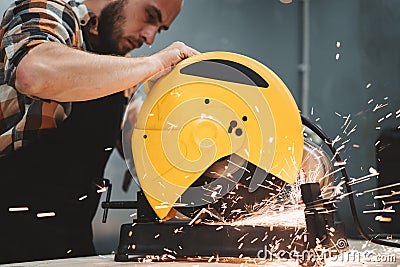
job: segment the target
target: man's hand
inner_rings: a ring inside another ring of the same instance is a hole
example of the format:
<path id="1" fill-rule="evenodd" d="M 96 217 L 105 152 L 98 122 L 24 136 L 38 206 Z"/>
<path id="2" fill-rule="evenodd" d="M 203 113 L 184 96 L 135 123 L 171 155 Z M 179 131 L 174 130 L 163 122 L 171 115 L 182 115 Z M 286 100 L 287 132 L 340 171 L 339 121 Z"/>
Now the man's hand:
<path id="1" fill-rule="evenodd" d="M 176 65 L 178 63 L 182 60 L 191 56 L 199 54 L 199 52 L 192 48 L 186 45 L 182 42 L 174 42 L 174 43 L 162 50 L 150 56 L 150 57 L 154 59 L 156 64 L 158 64 L 156 62 L 161 65 L 161 70 L 159 71 L 162 71 L 171 67 L 172 66 Z"/>

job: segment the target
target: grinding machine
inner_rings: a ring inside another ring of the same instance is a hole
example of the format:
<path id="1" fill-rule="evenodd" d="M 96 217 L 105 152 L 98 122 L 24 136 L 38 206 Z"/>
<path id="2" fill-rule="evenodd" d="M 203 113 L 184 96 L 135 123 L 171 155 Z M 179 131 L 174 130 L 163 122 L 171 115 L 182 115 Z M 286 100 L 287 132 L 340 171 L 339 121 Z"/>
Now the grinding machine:
<path id="1" fill-rule="evenodd" d="M 121 227 L 119 246 L 115 256 L 116 262 L 149 257 L 163 260 L 180 259 L 209 259 L 214 257 L 236 259 L 251 259 L 298 258 L 304 261 L 321 256 L 321 251 L 340 253 L 348 248 L 342 223 L 335 221 L 334 171 L 332 161 L 323 148 L 325 140 L 319 145 L 305 137 L 304 131 L 319 129 L 301 115 L 293 97 L 283 81 L 266 66 L 248 57 L 228 52 L 208 52 L 184 60 L 169 70 L 142 84 L 146 97 L 139 109 L 136 101 L 132 99 L 127 109 L 123 134 L 123 152 L 130 172 L 140 187 L 136 201 L 110 201 L 111 185 L 107 184 L 108 188 L 106 201 L 101 204 L 104 209 L 104 222 L 109 208 L 136 209 L 137 217 Z M 281 220 L 292 220 L 288 211 L 299 211 L 303 223 L 282 224 Z M 261 214 L 268 214 L 257 221 L 251 219 Z M 308 253 L 305 259 L 303 251 Z"/>

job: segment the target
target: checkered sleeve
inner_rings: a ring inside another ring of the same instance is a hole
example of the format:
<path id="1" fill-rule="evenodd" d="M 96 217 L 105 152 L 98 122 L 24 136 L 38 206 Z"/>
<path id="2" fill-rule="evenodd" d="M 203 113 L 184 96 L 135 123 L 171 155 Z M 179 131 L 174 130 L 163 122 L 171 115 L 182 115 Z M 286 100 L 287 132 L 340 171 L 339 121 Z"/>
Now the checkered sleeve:
<path id="1" fill-rule="evenodd" d="M 33 47 L 44 42 L 57 42 L 65 44 L 69 46 L 78 46 L 79 22 L 74 13 L 71 6 L 62 0 L 19 0 L 14 3 L 14 8 L 10 8 L 6 13 L 2 22 L 2 27 L 4 31 L 3 45 L 6 53 L 4 70 L 5 82 L 14 87 L 16 67 L 25 54 Z"/>

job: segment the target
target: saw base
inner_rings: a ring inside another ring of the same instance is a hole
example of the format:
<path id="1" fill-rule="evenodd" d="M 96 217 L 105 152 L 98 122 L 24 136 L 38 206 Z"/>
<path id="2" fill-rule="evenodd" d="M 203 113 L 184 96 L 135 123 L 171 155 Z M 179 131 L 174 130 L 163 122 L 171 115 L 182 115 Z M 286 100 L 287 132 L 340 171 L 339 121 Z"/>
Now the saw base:
<path id="1" fill-rule="evenodd" d="M 298 261 L 307 263 L 320 258 L 329 257 L 348 250 L 348 246 L 343 223 L 334 221 L 332 203 L 321 198 L 321 194 L 318 182 L 301 185 L 302 198 L 306 208 L 304 209 L 306 227 L 297 225 L 291 226 L 276 225 L 272 226 L 258 225 L 243 225 L 237 226 L 219 223 L 212 223 L 204 221 L 197 224 L 190 221 L 174 221 L 160 222 L 148 204 L 142 192 L 138 192 L 137 201 L 125 202 L 109 202 L 109 189 L 107 193 L 107 201 L 102 203 L 106 216 L 109 208 L 137 208 L 139 217 L 131 223 L 121 225 L 119 246 L 115 257 L 115 261 L 123 262 L 131 260 L 139 261 L 149 259 L 155 261 L 181 260 L 179 259 L 200 261 L 212 258 L 253 259 L 257 261 L 272 260 L 278 258 L 300 259 Z"/>
<path id="2" fill-rule="evenodd" d="M 123 224 L 121 227 L 120 238 L 120 242 L 115 259 L 117 261 L 137 260 L 149 255 L 162 257 L 167 260 L 169 259 L 174 260 L 178 258 L 203 257 L 226 257 L 241 258 L 245 257 L 256 258 L 267 258 L 286 257 L 284 251 L 302 251 L 307 248 L 307 235 L 304 228 L 300 227 L 293 227 L 273 226 L 269 227 L 261 226 L 242 226 L 220 225 L 209 225 L 205 224 L 197 225 L 189 225 L 186 223 L 151 223 L 143 223 Z M 281 253 L 278 256 L 273 254 L 277 252 Z"/>
<path id="3" fill-rule="evenodd" d="M 269 227 L 261 226 L 241 226 L 219 225 L 209 225 L 205 224 L 197 225 L 189 225 L 186 223 L 154 223 L 142 223 L 124 224 L 121 226 L 120 241 L 117 254 L 115 256 L 115 261 L 127 261 L 130 259 L 139 259 L 149 255 L 162 257 L 167 260 L 170 259 L 194 257 L 229 257 L 240 258 L 244 257 L 257 258 L 270 257 L 274 252 L 279 251 L 290 250 L 303 251 L 307 245 L 307 236 L 305 233 L 305 228 L 274 226 Z M 285 257 L 283 251 L 279 257 Z"/>

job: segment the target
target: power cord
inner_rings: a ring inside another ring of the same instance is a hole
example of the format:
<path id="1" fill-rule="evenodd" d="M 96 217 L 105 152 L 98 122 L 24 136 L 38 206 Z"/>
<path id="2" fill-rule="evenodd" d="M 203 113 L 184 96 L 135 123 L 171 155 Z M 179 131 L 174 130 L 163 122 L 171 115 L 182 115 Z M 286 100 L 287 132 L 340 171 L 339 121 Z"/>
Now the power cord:
<path id="1" fill-rule="evenodd" d="M 400 243 L 390 242 L 379 239 L 374 238 L 369 236 L 363 229 L 360 223 L 356 208 L 353 194 L 348 194 L 349 202 L 352 216 L 357 230 L 361 235 L 365 239 L 373 243 L 387 246 L 400 248 Z M 337 162 L 342 162 L 340 157 L 328 136 L 316 125 L 312 123 L 309 119 L 301 115 L 301 119 L 303 124 L 319 136 L 325 143 L 333 154 Z M 343 169 L 342 167 L 341 172 L 345 180 L 346 191 L 349 193 L 352 192 L 351 186 L 349 184 L 350 180 L 344 167 Z"/>

